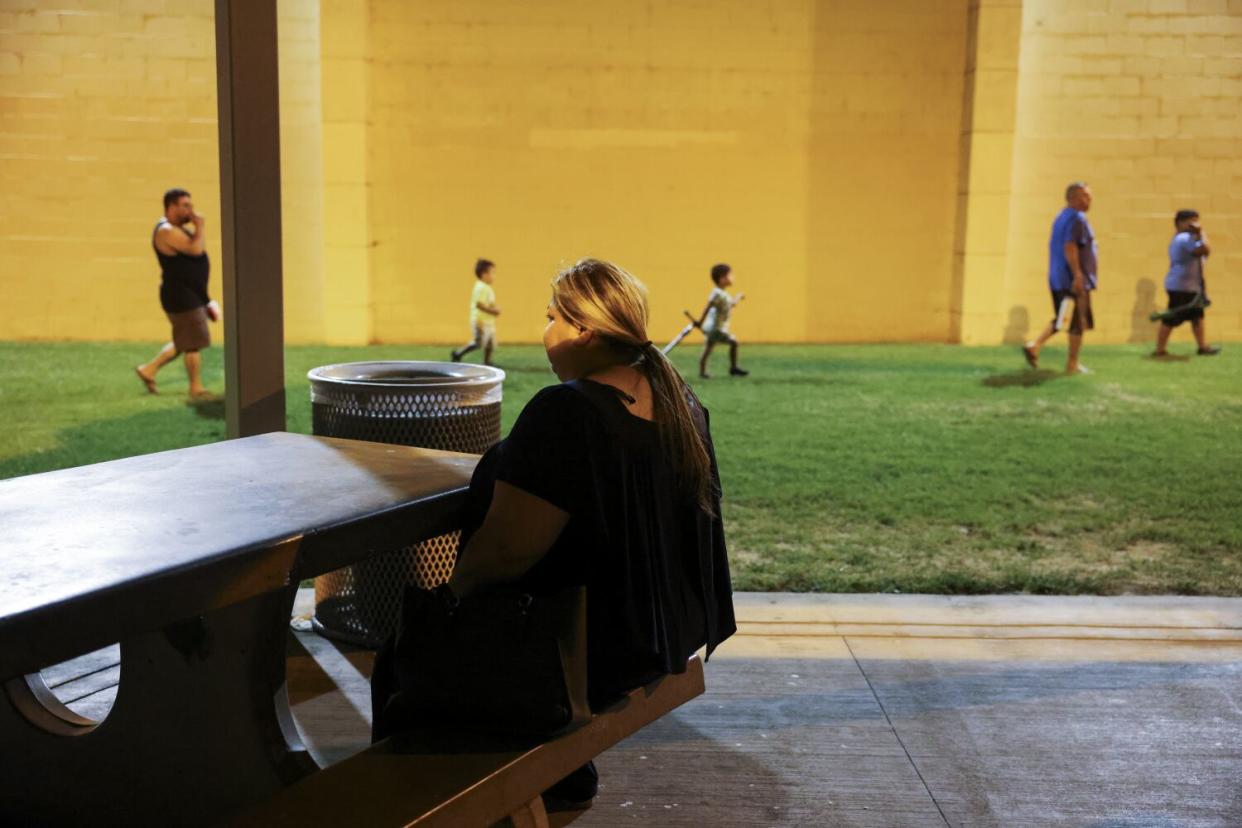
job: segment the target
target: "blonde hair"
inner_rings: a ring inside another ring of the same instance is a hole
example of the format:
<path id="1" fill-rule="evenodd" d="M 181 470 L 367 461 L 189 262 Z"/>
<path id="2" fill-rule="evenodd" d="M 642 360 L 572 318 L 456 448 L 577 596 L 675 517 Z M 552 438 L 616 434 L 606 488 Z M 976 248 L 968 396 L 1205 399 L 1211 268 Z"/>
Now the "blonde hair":
<path id="1" fill-rule="evenodd" d="M 663 449 L 672 461 L 679 484 L 709 514 L 714 513 L 710 458 L 690 400 L 697 401 L 674 367 L 660 350 L 648 339 L 646 331 L 649 317 L 646 288 L 639 280 L 617 265 L 588 257 L 561 271 L 552 281 L 552 303 L 570 324 L 593 331 L 609 345 L 619 350 L 629 349 L 635 356 L 634 366 L 644 374 L 652 387 L 653 413 Z"/>

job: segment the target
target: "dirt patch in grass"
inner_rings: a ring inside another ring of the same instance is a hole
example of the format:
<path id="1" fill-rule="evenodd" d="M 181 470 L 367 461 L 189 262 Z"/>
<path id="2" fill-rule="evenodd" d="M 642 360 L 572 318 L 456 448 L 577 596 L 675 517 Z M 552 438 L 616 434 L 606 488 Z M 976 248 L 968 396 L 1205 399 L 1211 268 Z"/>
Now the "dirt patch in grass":
<path id="1" fill-rule="evenodd" d="M 957 525 L 924 525 L 919 527 L 874 525 L 864 531 L 837 525 L 815 527 L 796 540 L 787 538 L 766 546 L 750 542 L 730 548 L 736 588 L 805 591 L 886 591 L 938 593 L 1019 592 L 1079 594 L 1155 594 L 1175 591 L 1193 594 L 1235 594 L 1242 583 L 1242 560 L 1236 555 L 1196 555 L 1171 542 L 1143 539 L 1120 542 L 1129 532 L 1115 528 L 1088 531 L 1050 523 L 1012 535 Z M 1089 505 L 1084 512 L 1103 507 Z"/>
<path id="2" fill-rule="evenodd" d="M 731 565 L 735 568 L 745 569 L 759 565 L 771 558 L 763 553 L 747 549 L 734 548 L 729 551 L 729 557 Z M 788 551 L 788 549 L 778 549 L 774 551 Z"/>
<path id="3" fill-rule="evenodd" d="M 1101 386 L 1101 390 L 1107 397 L 1124 403 L 1130 406 L 1140 407 L 1172 413 L 1184 408 L 1177 398 L 1162 397 L 1136 393 L 1116 383 L 1108 383 Z"/>

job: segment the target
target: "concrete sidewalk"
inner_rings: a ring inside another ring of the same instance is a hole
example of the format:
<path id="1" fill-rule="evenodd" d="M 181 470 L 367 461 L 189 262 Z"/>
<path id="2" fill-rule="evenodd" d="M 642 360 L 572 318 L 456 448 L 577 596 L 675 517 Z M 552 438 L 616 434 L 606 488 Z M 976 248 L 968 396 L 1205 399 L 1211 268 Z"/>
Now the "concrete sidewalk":
<path id="1" fill-rule="evenodd" d="M 1063 826 L 1242 826 L 1242 603 L 1241 599 L 743 594 L 735 597 L 740 630 L 708 664 L 708 694 L 618 747 L 599 762 L 604 788 L 582 825 Z"/>
<path id="2" fill-rule="evenodd" d="M 740 594 L 735 597 L 740 629 L 707 664 L 707 693 L 600 757 L 601 792 L 579 825 L 810 826 L 1241 826 L 1242 816 L 1242 599 L 1155 597 L 1092 597 Z M 324 676 L 316 691 L 304 685 L 310 672 L 290 673 L 301 725 L 324 755 L 341 755 L 365 744 L 367 657 L 338 651 L 321 638 L 300 635 Z"/>

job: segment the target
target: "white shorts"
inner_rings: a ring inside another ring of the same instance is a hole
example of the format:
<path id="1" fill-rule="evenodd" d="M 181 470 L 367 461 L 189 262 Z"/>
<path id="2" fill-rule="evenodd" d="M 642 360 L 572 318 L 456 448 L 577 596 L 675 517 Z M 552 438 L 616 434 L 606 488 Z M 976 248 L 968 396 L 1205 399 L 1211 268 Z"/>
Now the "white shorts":
<path id="1" fill-rule="evenodd" d="M 487 348 L 494 348 L 497 342 L 496 335 L 496 329 L 494 325 L 482 325 L 476 323 L 473 329 L 472 338 L 472 342 L 477 346 Z"/>

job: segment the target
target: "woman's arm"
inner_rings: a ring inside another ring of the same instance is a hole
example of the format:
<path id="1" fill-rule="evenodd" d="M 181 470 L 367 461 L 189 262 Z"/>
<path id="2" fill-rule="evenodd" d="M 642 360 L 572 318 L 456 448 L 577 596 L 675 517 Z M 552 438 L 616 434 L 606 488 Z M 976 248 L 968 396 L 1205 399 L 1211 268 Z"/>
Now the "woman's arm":
<path id="1" fill-rule="evenodd" d="M 502 481 L 496 481 L 491 504 L 482 524 L 459 554 L 457 565 L 449 582 L 452 590 L 459 598 L 488 585 L 516 581 L 545 555 L 569 521 L 570 514 L 543 499 Z"/>

